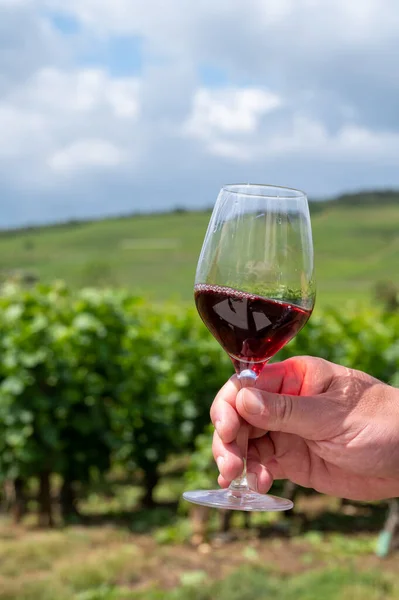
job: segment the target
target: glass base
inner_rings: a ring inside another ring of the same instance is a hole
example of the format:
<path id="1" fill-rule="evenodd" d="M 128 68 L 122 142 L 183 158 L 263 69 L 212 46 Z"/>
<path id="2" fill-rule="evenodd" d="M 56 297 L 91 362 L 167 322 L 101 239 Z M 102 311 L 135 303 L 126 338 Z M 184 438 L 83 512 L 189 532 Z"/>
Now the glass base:
<path id="1" fill-rule="evenodd" d="M 292 509 L 294 505 L 292 501 L 271 495 L 265 495 L 250 491 L 233 491 L 230 489 L 218 489 L 214 490 L 205 490 L 191 491 L 183 493 L 183 498 L 188 501 L 195 504 L 223 509 L 246 511 L 283 511 Z"/>

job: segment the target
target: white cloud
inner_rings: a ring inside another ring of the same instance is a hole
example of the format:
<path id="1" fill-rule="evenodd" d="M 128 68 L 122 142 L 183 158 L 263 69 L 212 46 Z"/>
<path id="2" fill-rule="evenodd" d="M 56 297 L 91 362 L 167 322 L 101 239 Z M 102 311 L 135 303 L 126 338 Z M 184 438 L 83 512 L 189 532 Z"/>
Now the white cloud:
<path id="1" fill-rule="evenodd" d="M 140 109 L 140 84 L 136 78 L 124 77 L 112 78 L 102 69 L 77 69 L 66 71 L 53 68 L 43 68 L 34 73 L 25 83 L 14 86 L 0 104 L 0 156 L 14 161 L 14 169 L 10 170 L 8 163 L 5 177 L 10 181 L 15 181 L 18 187 L 30 186 L 47 188 L 58 181 L 51 179 L 53 175 L 61 172 L 71 177 L 75 174 L 81 175 L 95 167 L 118 168 L 128 159 L 133 173 L 136 159 L 136 152 L 134 136 Z"/>
<path id="2" fill-rule="evenodd" d="M 339 164 L 346 162 L 350 164 L 354 162 L 378 166 L 394 165 L 399 167 L 399 132 L 381 131 L 373 131 L 364 127 L 348 124 L 344 125 L 335 132 L 330 132 L 322 122 L 313 118 L 293 113 L 284 124 L 275 131 L 258 123 L 260 128 L 259 135 L 243 136 L 241 130 L 236 130 L 234 135 L 219 128 L 218 124 L 208 124 L 208 128 L 202 130 L 199 126 L 195 136 L 210 154 L 234 160 L 236 164 L 245 163 L 251 161 L 256 164 L 263 164 L 267 161 L 273 160 L 306 159 L 310 161 L 334 161 Z"/>
<path id="3" fill-rule="evenodd" d="M 305 117 L 294 117 L 291 128 L 283 135 L 275 136 L 269 140 L 267 147 L 258 147 L 260 155 L 265 156 L 278 155 L 283 157 L 298 156 L 319 160 L 322 159 L 342 162 L 347 161 L 374 165 L 379 164 L 395 164 L 399 166 L 399 133 L 382 131 L 374 132 L 366 128 L 353 125 L 345 125 L 334 133 L 330 133 L 323 123 Z"/>
<path id="4" fill-rule="evenodd" d="M 45 123 L 43 116 L 32 111 L 27 111 L 5 103 L 0 105 L 0 158 L 16 158 L 30 151 L 29 148 L 34 149 L 31 145 L 32 140 L 36 138 L 41 137 Z"/>
<path id="5" fill-rule="evenodd" d="M 139 110 L 138 89 L 139 85 L 137 81 L 132 79 L 115 79 L 107 90 L 107 99 L 114 112 L 115 116 L 122 118 L 136 118 L 139 114 Z"/>
<path id="6" fill-rule="evenodd" d="M 44 109 L 54 111 L 90 113 L 99 109 L 111 110 L 114 116 L 125 118 L 137 118 L 139 111 L 139 81 L 135 78 L 112 78 L 104 71 L 100 69 L 76 69 L 72 71 L 63 71 L 53 68 L 45 68 L 38 71 L 27 84 L 14 95 L 17 99 L 22 100 L 21 95 L 33 106 L 38 106 Z"/>
<path id="7" fill-rule="evenodd" d="M 87 139 L 85 140 L 79 140 L 62 149 L 56 151 L 48 160 L 49 166 L 55 171 L 63 173 L 68 173 L 79 170 L 84 170 L 87 168 L 101 168 L 114 167 L 121 164 L 124 159 L 123 151 L 108 141 L 97 139 Z"/>
<path id="8" fill-rule="evenodd" d="M 192 113 L 185 126 L 186 132 L 198 138 L 207 137 L 213 131 L 230 134 L 237 133 L 247 134 L 254 133 L 262 116 L 281 105 L 281 100 L 276 94 L 257 88 L 228 88 L 213 90 L 202 88 L 194 93 Z"/>

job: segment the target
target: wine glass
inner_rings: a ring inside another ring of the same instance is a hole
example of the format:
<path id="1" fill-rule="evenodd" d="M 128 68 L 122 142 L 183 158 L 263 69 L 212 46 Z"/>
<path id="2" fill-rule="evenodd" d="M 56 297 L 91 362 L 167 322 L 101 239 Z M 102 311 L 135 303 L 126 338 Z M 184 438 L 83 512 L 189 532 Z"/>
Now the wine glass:
<path id="1" fill-rule="evenodd" d="M 288 342 L 295 336 L 308 320 L 313 309 L 315 298 L 315 285 L 313 275 L 313 247 L 309 209 L 306 195 L 299 190 L 269 185 L 234 184 L 224 186 L 219 193 L 207 231 L 197 267 L 194 292 L 197 309 L 206 326 L 231 358 L 241 386 L 253 386 L 264 365 Z M 251 511 L 279 511 L 293 508 L 291 500 L 256 493 L 250 490 L 246 476 L 246 458 L 248 442 L 248 425 L 243 422 L 237 440 L 244 459 L 243 474 L 226 489 L 184 492 L 183 497 L 193 503 L 227 509 Z"/>

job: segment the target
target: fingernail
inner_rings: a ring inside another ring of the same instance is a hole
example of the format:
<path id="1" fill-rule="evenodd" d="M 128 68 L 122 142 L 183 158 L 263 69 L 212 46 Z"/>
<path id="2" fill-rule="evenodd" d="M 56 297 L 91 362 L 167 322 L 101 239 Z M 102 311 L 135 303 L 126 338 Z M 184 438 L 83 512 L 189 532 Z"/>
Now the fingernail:
<path id="1" fill-rule="evenodd" d="M 248 485 L 250 489 L 258 493 L 257 478 L 256 474 L 252 473 L 247 473 L 247 479 Z"/>
<path id="2" fill-rule="evenodd" d="M 252 390 L 247 390 L 243 391 L 244 395 L 243 399 L 243 403 L 246 411 L 251 414 L 260 414 L 262 411 L 264 406 L 263 399 L 260 393 L 255 390 L 251 389 Z"/>
<path id="3" fill-rule="evenodd" d="M 224 457 L 220 456 L 219 456 L 216 461 L 219 470 L 220 472 L 223 466 L 225 461 Z"/>

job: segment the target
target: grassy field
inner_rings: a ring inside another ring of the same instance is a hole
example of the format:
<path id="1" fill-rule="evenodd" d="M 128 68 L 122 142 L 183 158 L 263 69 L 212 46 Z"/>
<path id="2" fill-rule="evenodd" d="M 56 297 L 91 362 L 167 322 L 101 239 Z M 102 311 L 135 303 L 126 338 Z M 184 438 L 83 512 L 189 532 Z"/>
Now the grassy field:
<path id="1" fill-rule="evenodd" d="M 5 521 L 0 521 L 0 600 L 187 600 L 245 600 L 274 598 L 278 600 L 388 600 L 399 597 L 399 587 L 397 579 L 397 554 L 381 561 L 374 553 L 377 532 L 385 512 L 384 508 L 347 506 L 342 510 L 335 499 L 317 496 L 299 499 L 294 517 L 289 523 L 277 514 L 254 515 L 251 530 L 243 529 L 242 517 L 238 512 L 228 537 L 215 533 L 199 546 L 190 545 L 187 519 L 177 516 L 170 504 L 164 504 L 149 513 L 133 510 L 128 514 L 120 511 L 128 497 L 133 500 L 138 490 L 125 488 L 119 497 L 90 497 L 82 509 L 93 518 L 91 524 L 71 526 L 50 531 L 41 531 L 26 522 L 23 527 L 12 527 Z"/>
<path id="2" fill-rule="evenodd" d="M 0 233 L 0 271 L 6 273 L 16 270 L 22 270 L 37 276 L 44 282 L 58 278 L 64 279 L 73 286 L 106 285 L 130 288 L 154 301 L 177 300 L 191 302 L 193 281 L 196 264 L 209 218 L 209 213 L 175 213 L 160 215 L 140 216 L 58 227 L 50 227 L 28 231 Z M 390 280 L 399 284 L 398 258 L 399 254 L 399 203 L 388 205 L 347 206 L 330 204 L 312 217 L 316 259 L 318 291 L 318 305 L 339 304 L 351 299 L 364 303 L 370 301 L 374 284 L 380 280 Z"/>

